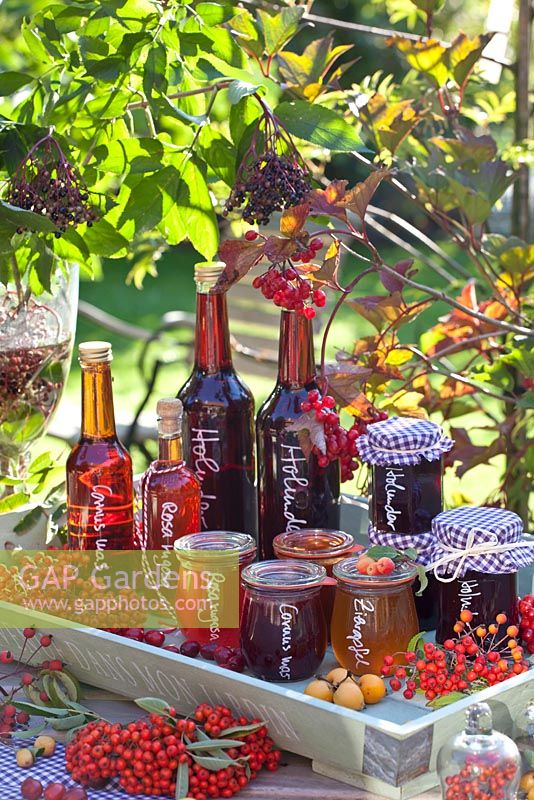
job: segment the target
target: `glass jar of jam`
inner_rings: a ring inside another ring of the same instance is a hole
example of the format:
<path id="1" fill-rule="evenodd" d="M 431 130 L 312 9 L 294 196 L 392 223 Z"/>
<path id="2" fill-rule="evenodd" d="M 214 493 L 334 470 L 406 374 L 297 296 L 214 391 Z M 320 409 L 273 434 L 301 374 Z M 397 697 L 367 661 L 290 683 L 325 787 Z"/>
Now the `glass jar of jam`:
<path id="1" fill-rule="evenodd" d="M 452 636 L 454 626 L 462 610 L 470 610 L 474 616 L 474 625 L 486 625 L 494 623 L 498 613 L 506 613 L 508 625 L 517 623 L 517 570 L 534 562 L 534 543 L 523 538 L 523 525 L 520 517 L 514 513 L 503 509 L 484 507 L 459 507 L 439 514 L 432 522 L 435 545 L 432 554 L 431 568 L 437 580 L 438 606 L 438 624 L 435 638 L 441 643 Z"/>
<path id="2" fill-rule="evenodd" d="M 183 619 L 187 619 L 188 625 L 180 625 L 180 630 L 188 640 L 204 644 L 213 642 L 230 647 L 239 647 L 240 639 L 239 621 L 241 617 L 244 595 L 240 579 L 242 571 L 256 559 L 256 543 L 253 537 L 247 534 L 225 531 L 206 531 L 181 537 L 173 546 L 180 561 L 180 591 L 183 595 L 180 599 L 187 603 Z M 236 626 L 226 627 L 220 622 L 230 618 L 236 621 Z M 192 624 L 196 616 L 199 623 L 198 627 Z M 180 620 L 180 607 L 176 607 Z"/>
<path id="3" fill-rule="evenodd" d="M 306 561 L 286 560 L 274 560 L 253 564 L 244 569 L 242 575 L 245 592 L 241 630 L 241 646 L 247 665 L 254 675 L 264 680 L 284 682 L 307 679 L 315 674 L 324 657 L 327 645 L 327 629 L 321 601 L 321 586 L 326 577 L 326 571 L 324 567 Z"/>
<path id="4" fill-rule="evenodd" d="M 277 535 L 273 541 L 273 546 L 276 557 L 280 559 L 303 559 L 325 567 L 328 576 L 332 577 L 333 566 L 341 560 L 352 553 L 363 550 L 363 546 L 355 545 L 353 536 L 343 531 L 335 530 L 310 528 L 296 531 L 285 532 Z M 335 594 L 335 586 L 326 585 L 321 588 L 321 598 L 328 631 L 330 627 Z"/>
<path id="5" fill-rule="evenodd" d="M 370 465 L 372 486 L 370 509 L 372 526 L 379 533 L 393 533 L 406 536 L 428 532 L 433 518 L 442 511 L 442 455 L 453 447 L 453 441 L 445 435 L 441 427 L 435 423 L 425 419 L 402 417 L 392 417 L 386 420 L 369 425 L 366 434 L 358 438 L 358 451 L 361 459 Z"/>
<path id="6" fill-rule="evenodd" d="M 400 563 L 391 574 L 371 576 L 360 574 L 357 569 L 358 557 L 349 557 L 334 566 L 333 573 L 338 582 L 336 590 L 331 629 L 332 648 L 340 665 L 358 675 L 369 673 L 380 674 L 384 656 L 406 651 L 409 641 L 419 630 L 412 587 L 417 571 L 415 565 L 408 561 Z"/>

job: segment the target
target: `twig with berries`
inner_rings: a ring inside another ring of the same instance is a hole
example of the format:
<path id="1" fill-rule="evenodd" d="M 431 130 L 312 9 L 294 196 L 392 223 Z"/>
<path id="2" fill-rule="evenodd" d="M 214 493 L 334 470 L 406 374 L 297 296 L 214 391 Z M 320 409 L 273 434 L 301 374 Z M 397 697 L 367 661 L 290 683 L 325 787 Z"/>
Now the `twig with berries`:
<path id="1" fill-rule="evenodd" d="M 528 671 L 530 665 L 517 641 L 519 630 L 516 625 L 509 625 L 505 630 L 505 635 L 500 636 L 501 626 L 508 624 L 505 613 L 497 614 L 494 624 L 471 626 L 474 617 L 471 611 L 463 610 L 453 629 L 457 637 L 446 640 L 442 645 L 423 641 L 422 634 L 418 634 L 409 644 L 407 652 L 385 656 L 381 672 L 384 677 L 390 677 L 390 688 L 394 691 L 400 691 L 404 685 L 403 696 L 410 700 L 418 693 L 423 694 L 433 709 L 454 701 L 463 694 L 469 694 L 504 681 Z M 401 658 L 406 663 L 402 666 L 396 666 Z"/>

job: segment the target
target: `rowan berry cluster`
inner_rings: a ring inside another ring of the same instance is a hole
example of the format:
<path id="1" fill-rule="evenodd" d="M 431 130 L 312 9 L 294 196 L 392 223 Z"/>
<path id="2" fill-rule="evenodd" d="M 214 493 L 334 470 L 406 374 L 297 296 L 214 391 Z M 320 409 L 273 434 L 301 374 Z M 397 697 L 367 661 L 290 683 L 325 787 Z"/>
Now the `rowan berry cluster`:
<path id="1" fill-rule="evenodd" d="M 88 788 L 103 788 L 113 779 L 130 795 L 142 794 L 157 797 L 175 797 L 178 771 L 187 768 L 187 796 L 199 800 L 211 798 L 229 798 L 248 785 L 262 768 L 272 771 L 277 769 L 280 756 L 261 721 L 234 717 L 228 707 L 203 704 L 196 708 L 193 719 L 178 719 L 176 710 L 169 706 L 164 714 L 152 714 L 147 718 L 124 726 L 103 721 L 94 722 L 79 731 L 66 749 L 66 765 L 74 780 Z M 205 758 L 217 751 L 217 765 L 227 761 L 225 768 L 209 769 L 210 763 Z"/>
<path id="2" fill-rule="evenodd" d="M 522 598 L 519 602 L 518 608 L 520 616 L 519 629 L 520 627 L 520 636 L 526 648 L 530 654 L 534 654 L 534 595 L 530 594 Z"/>
<path id="3" fill-rule="evenodd" d="M 481 760 L 481 756 L 473 756 L 471 761 L 462 768 L 459 773 L 446 778 L 445 800 L 503 800 L 508 797 L 512 784 L 516 781 L 518 766 L 511 759 L 503 763 L 489 764 Z"/>
<path id="4" fill-rule="evenodd" d="M 341 467 L 341 478 L 343 482 L 351 480 L 359 465 L 357 458 L 358 454 L 357 439 L 366 432 L 369 424 L 387 419 L 387 412 L 378 412 L 370 406 L 368 410 L 368 416 L 357 419 L 348 430 L 341 426 L 339 416 L 335 410 L 335 399 L 329 395 L 321 396 L 319 391 L 314 389 L 308 392 L 307 399 L 301 402 L 301 411 L 305 413 L 314 412 L 315 420 L 324 425 L 326 452 L 322 452 L 316 445 L 314 449 L 317 456 L 319 466 L 325 468 L 332 462 L 338 459 Z"/>
<path id="5" fill-rule="evenodd" d="M 35 678 L 29 671 L 20 673 L 19 684 L 2 690 L 3 697 L 0 706 L 0 736 L 8 736 L 14 732 L 18 726 L 25 726 L 29 721 L 29 714 L 25 711 L 18 711 L 13 702 L 17 694 L 27 687 L 34 684 Z M 62 670 L 63 664 L 59 661 L 46 661 L 39 665 L 33 662 L 34 657 L 44 648 L 50 647 L 53 638 L 48 635 L 40 636 L 37 645 L 28 657 L 25 657 L 28 644 L 36 635 L 36 629 L 26 627 L 23 631 L 23 642 L 20 652 L 17 656 L 16 660 L 28 668 Z M 10 665 L 15 661 L 15 655 L 9 650 L 1 650 L 0 655 L 0 665 Z M 49 698 L 45 692 L 41 692 L 48 702 Z"/>
<path id="6" fill-rule="evenodd" d="M 403 694 L 406 699 L 412 699 L 419 689 L 429 701 L 456 691 L 469 693 L 501 682 L 527 671 L 530 667 L 516 639 L 520 629 L 515 625 L 508 625 L 503 636 L 499 631 L 508 621 L 505 614 L 498 614 L 494 623 L 487 626 L 470 627 L 473 617 L 472 611 L 464 610 L 454 628 L 457 637 L 446 640 L 443 645 L 426 643 L 416 652 L 404 652 L 405 666 L 395 666 L 395 659 L 393 655 L 385 657 L 381 672 L 384 677 L 392 676 L 389 684 L 393 691 L 400 691 L 405 681 Z"/>
<path id="7" fill-rule="evenodd" d="M 70 226 L 75 226 L 84 222 L 90 227 L 97 216 L 95 208 L 88 203 L 89 195 L 74 167 L 66 159 L 57 141 L 51 136 L 47 136 L 31 148 L 8 183 L 6 198 L 9 203 L 20 208 L 48 217 L 57 227 L 56 238 Z"/>

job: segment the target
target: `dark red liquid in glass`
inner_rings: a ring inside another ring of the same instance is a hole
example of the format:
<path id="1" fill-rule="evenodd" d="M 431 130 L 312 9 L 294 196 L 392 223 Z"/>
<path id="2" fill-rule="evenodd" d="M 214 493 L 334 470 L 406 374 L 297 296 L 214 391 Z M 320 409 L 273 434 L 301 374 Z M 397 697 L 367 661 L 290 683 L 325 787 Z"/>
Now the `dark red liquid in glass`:
<path id="1" fill-rule="evenodd" d="M 254 402 L 251 392 L 236 374 L 232 364 L 229 337 L 226 297 L 224 293 L 199 293 L 197 295 L 197 318 L 195 364 L 191 376 L 178 394 L 184 406 L 183 441 L 185 460 L 201 481 L 202 492 L 201 507 L 201 530 L 226 530 L 256 534 L 256 507 L 254 441 Z"/>
<path id="2" fill-rule="evenodd" d="M 423 460 L 421 464 L 411 466 L 407 465 L 373 466 L 372 475 L 371 517 L 373 525 L 378 532 L 396 532 L 410 534 L 419 534 L 430 530 L 432 519 L 442 511 L 442 458 L 432 462 Z"/>
<path id="3" fill-rule="evenodd" d="M 109 364 L 101 364 L 88 368 L 82 366 L 82 432 L 80 440 L 73 448 L 67 461 L 68 533 L 70 548 L 84 550 L 114 550 L 133 549 L 133 490 L 132 461 L 127 451 L 116 437 L 113 408 L 111 376 Z"/>
<path id="4" fill-rule="evenodd" d="M 270 681 L 294 681 L 306 679 L 314 675 L 323 659 L 327 644 L 327 631 L 323 611 L 320 588 L 295 592 L 277 592 L 259 591 L 248 588 L 245 592 L 245 598 L 242 617 L 241 647 L 248 666 L 257 677 Z"/>
<path id="5" fill-rule="evenodd" d="M 447 583 L 437 581 L 438 590 L 438 624 L 436 632 L 436 640 L 441 643 L 454 636 L 453 629 L 455 622 L 459 620 L 461 611 L 465 609 L 470 610 L 474 615 L 473 626 L 482 625 L 486 626 L 495 622 L 496 615 L 502 612 L 507 615 L 507 626 L 501 626 L 500 633 L 496 635 L 496 640 L 505 635 L 505 628 L 509 625 L 515 625 L 518 621 L 517 598 L 517 573 L 499 574 L 484 573 L 468 570 L 463 577 Z"/>
<path id="6" fill-rule="evenodd" d="M 258 480 L 259 502 L 259 539 L 261 559 L 274 558 L 273 538 L 280 533 L 305 528 L 321 528 L 338 529 L 340 515 L 339 498 L 340 486 L 339 465 L 337 461 L 324 468 L 319 467 L 316 456 L 301 448 L 298 433 L 287 430 L 287 426 L 302 416 L 300 406 L 310 390 L 318 389 L 314 359 L 311 321 L 295 313 L 283 311 L 281 319 L 278 380 L 273 392 L 260 409 L 256 423 L 259 470 Z"/>

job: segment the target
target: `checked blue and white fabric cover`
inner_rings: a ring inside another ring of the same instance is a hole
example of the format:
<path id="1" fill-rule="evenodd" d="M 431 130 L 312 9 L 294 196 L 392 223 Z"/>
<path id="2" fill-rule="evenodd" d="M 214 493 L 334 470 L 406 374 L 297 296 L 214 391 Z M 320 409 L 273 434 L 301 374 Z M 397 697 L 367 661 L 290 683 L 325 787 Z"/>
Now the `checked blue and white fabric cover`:
<path id="1" fill-rule="evenodd" d="M 439 425 L 429 420 L 407 417 L 392 417 L 386 420 L 369 424 L 366 434 L 361 436 L 357 439 L 358 451 L 361 460 L 371 465 L 379 466 L 398 465 L 418 465 L 424 459 L 430 462 L 436 461 L 453 447 L 454 441 L 446 436 Z"/>
<path id="2" fill-rule="evenodd" d="M 431 556 L 431 567 L 437 575 L 454 574 L 454 577 L 462 577 L 467 570 L 497 574 L 511 573 L 534 562 L 534 537 L 526 537 L 523 532 L 523 523 L 518 515 L 508 510 L 489 507 L 460 507 L 440 513 L 432 520 L 432 533 L 434 537 L 434 546 Z"/>
<path id="3" fill-rule="evenodd" d="M 379 531 L 371 524 L 368 529 L 368 534 L 371 545 L 377 545 L 393 547 L 398 550 L 405 550 L 409 548 L 414 548 L 419 552 L 416 561 L 426 567 L 432 560 L 435 543 L 435 535 L 430 531 L 417 534 L 404 534 L 391 531 Z"/>

